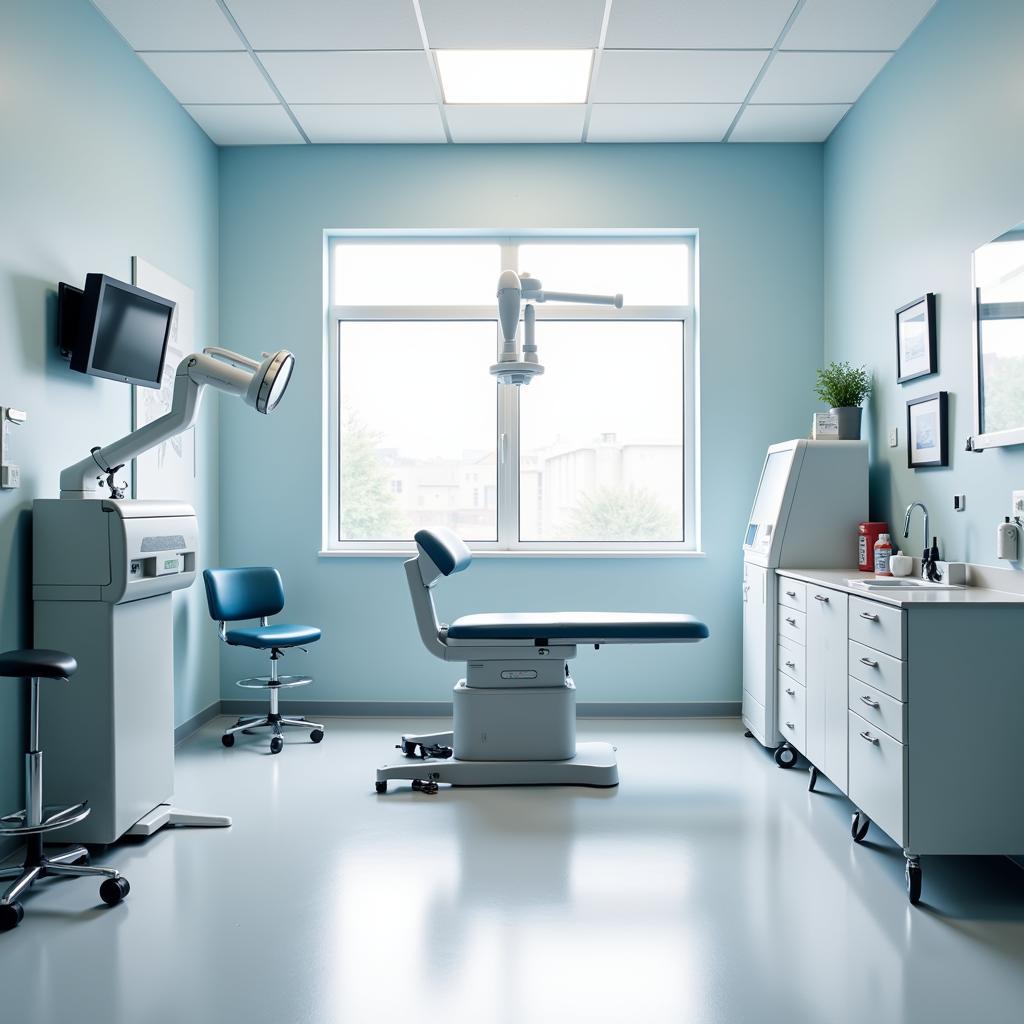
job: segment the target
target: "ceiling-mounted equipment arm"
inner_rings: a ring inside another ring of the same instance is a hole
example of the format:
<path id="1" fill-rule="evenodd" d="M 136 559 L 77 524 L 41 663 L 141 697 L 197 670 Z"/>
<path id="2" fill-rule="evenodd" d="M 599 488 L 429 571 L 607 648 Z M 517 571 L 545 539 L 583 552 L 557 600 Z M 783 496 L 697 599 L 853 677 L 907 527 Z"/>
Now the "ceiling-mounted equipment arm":
<path id="1" fill-rule="evenodd" d="M 294 356 L 287 350 L 264 354 L 262 363 L 222 348 L 208 348 L 202 353 L 192 353 L 183 359 L 176 370 L 171 409 L 168 413 L 130 433 L 112 444 L 93 450 L 90 455 L 60 473 L 61 498 L 94 498 L 100 496 L 98 486 L 104 479 L 96 474 L 98 469 L 124 464 L 194 425 L 204 389 L 209 386 L 240 397 L 259 412 L 270 413 L 278 405 L 288 384 L 294 364 Z"/>
<path id="2" fill-rule="evenodd" d="M 534 303 L 557 302 L 609 305 L 622 309 L 623 297 L 621 293 L 614 295 L 597 295 L 569 292 L 544 291 L 540 281 L 527 274 L 521 276 L 507 269 L 500 276 L 497 290 L 498 310 L 503 340 L 502 351 L 498 362 L 490 367 L 490 372 L 499 382 L 516 386 L 528 384 L 533 377 L 543 374 L 544 368 L 539 361 L 535 339 L 535 316 Z M 524 302 L 524 345 L 521 353 L 516 345 L 520 308 Z"/>

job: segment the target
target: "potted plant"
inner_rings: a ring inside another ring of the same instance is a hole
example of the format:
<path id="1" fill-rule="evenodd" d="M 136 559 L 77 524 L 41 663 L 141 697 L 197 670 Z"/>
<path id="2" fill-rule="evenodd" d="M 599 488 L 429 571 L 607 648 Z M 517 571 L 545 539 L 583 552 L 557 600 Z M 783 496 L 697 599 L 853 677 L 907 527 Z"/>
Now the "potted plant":
<path id="1" fill-rule="evenodd" d="M 861 433 L 862 404 L 870 394 L 872 386 L 870 375 L 864 366 L 854 367 L 846 362 L 832 362 L 827 366 L 816 371 L 817 379 L 814 390 L 817 397 L 827 405 L 838 420 L 838 438 L 842 440 L 859 440 Z"/>

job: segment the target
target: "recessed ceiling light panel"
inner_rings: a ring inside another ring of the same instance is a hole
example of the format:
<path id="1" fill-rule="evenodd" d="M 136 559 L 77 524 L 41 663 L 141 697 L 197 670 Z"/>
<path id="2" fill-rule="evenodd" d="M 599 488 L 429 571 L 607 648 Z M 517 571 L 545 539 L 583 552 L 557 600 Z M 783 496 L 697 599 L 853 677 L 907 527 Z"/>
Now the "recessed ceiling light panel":
<path id="1" fill-rule="evenodd" d="M 449 104 L 581 104 L 586 103 L 593 57 L 592 49 L 577 50 L 436 50 L 435 54 L 445 101 Z"/>

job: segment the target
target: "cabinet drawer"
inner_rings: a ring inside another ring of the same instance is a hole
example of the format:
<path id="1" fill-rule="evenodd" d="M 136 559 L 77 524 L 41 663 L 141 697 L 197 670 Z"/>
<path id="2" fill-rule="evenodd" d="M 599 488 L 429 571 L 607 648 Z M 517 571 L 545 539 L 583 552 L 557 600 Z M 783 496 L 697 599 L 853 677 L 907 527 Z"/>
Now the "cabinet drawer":
<path id="1" fill-rule="evenodd" d="M 906 846 L 905 815 L 906 747 L 859 716 L 856 712 L 849 711 L 849 798 L 857 807 L 901 846 Z"/>
<path id="2" fill-rule="evenodd" d="M 805 684 L 805 648 L 784 636 L 780 636 L 777 651 L 777 665 L 778 671 L 791 677 L 801 684 Z"/>
<path id="3" fill-rule="evenodd" d="M 851 676 L 849 680 L 849 709 L 855 712 L 873 727 L 882 730 L 901 743 L 905 743 L 905 733 L 906 704 L 856 678 Z"/>
<path id="4" fill-rule="evenodd" d="M 780 576 L 778 580 L 778 600 L 779 604 L 802 611 L 806 611 L 806 584 Z"/>
<path id="5" fill-rule="evenodd" d="M 805 613 L 792 608 L 781 605 L 778 608 L 778 634 L 780 638 L 785 637 L 803 646 L 805 645 L 806 627 L 806 617 Z"/>
<path id="6" fill-rule="evenodd" d="M 800 750 L 804 751 L 805 741 L 805 688 L 789 677 L 779 672 L 778 677 L 778 714 L 779 730 L 784 739 Z"/>
<path id="7" fill-rule="evenodd" d="M 903 614 L 901 609 L 851 596 L 849 600 L 849 634 L 852 639 L 897 658 L 904 658 L 903 627 Z"/>
<path id="8" fill-rule="evenodd" d="M 854 640 L 849 640 L 849 674 L 900 701 L 906 701 L 906 675 L 904 662 Z"/>

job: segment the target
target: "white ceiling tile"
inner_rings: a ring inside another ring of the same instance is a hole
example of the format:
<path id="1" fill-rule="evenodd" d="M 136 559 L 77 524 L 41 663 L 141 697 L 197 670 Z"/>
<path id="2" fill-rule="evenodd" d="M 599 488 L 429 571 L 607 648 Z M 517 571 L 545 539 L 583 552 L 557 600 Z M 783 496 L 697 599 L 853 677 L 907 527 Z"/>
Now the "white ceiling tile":
<path id="1" fill-rule="evenodd" d="M 742 102 L 766 59 L 767 51 L 611 50 L 603 53 L 591 99 L 595 102 L 674 102 L 679 103 Z"/>
<path id="2" fill-rule="evenodd" d="M 490 48 L 513 49 L 548 48 L 593 48 L 598 46 L 605 2 L 598 0 L 519 0 L 512 6 L 496 5 L 475 0 L 421 0 L 421 8 L 429 46 L 433 48 Z"/>
<path id="3" fill-rule="evenodd" d="M 143 53 L 139 55 L 182 104 L 198 103 L 274 103 L 277 98 L 254 62 L 247 53 L 174 52 L 170 53 Z"/>
<path id="4" fill-rule="evenodd" d="M 858 0 L 854 4 L 848 0 L 808 0 L 783 41 L 783 49 L 897 50 L 932 7 L 936 0 Z"/>
<path id="5" fill-rule="evenodd" d="M 135 50 L 244 50 L 244 45 L 215 0 L 176 0 L 172 3 L 162 0 L 93 0 L 93 2 Z"/>
<path id="6" fill-rule="evenodd" d="M 435 104 L 328 104 L 308 105 L 301 104 L 292 106 L 292 110 L 312 143 L 445 143 L 446 139 L 439 110 Z"/>
<path id="7" fill-rule="evenodd" d="M 730 49 L 751 48 L 769 49 L 774 46 L 794 7 L 795 0 L 639 0 L 616 0 L 612 6 L 605 45 L 609 48 L 714 48 Z"/>
<path id="8" fill-rule="evenodd" d="M 592 107 L 590 124 L 587 142 L 717 142 L 721 141 L 739 109 L 739 103 L 727 104 L 596 104 Z"/>
<path id="9" fill-rule="evenodd" d="M 752 102 L 759 104 L 794 103 L 854 103 L 891 56 L 890 53 L 856 52 L 852 53 L 834 52 L 825 53 L 781 52 L 774 57 L 752 98 Z"/>
<path id="10" fill-rule="evenodd" d="M 552 104 L 527 106 L 509 105 L 451 105 L 444 108 L 454 143 L 514 143 L 581 142 L 586 107 L 581 104 L 564 105 Z"/>
<path id="11" fill-rule="evenodd" d="M 436 99 L 427 55 L 422 51 L 366 51 L 343 52 L 265 52 L 259 54 L 260 59 L 288 103 L 322 104 L 327 103 L 429 103 Z"/>
<path id="12" fill-rule="evenodd" d="M 422 47 L 422 43 L 411 0 L 279 0 L 227 0 L 227 5 L 252 47 L 257 50 L 344 49 L 401 49 Z"/>
<path id="13" fill-rule="evenodd" d="M 851 106 L 847 104 L 825 104 L 821 105 L 751 105 L 747 106 L 730 138 L 730 142 L 820 142 L 826 139 Z"/>
<path id="14" fill-rule="evenodd" d="M 280 104 L 264 105 L 218 105 L 186 105 L 185 109 L 215 143 L 222 146 L 237 145 L 296 144 L 305 142 Z"/>

